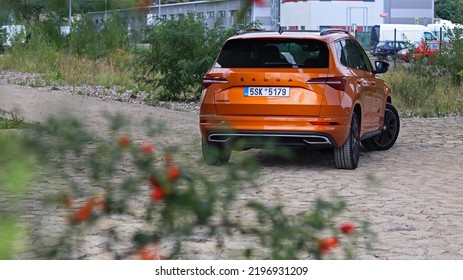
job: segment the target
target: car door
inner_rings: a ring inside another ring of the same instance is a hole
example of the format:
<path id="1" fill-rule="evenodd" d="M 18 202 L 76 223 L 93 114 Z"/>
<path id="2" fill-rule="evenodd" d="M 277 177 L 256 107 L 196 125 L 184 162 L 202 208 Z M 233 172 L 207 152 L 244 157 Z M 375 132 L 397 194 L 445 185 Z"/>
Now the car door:
<path id="1" fill-rule="evenodd" d="M 351 40 L 349 51 L 354 59 L 352 63 L 356 70 L 357 80 L 357 84 L 362 92 L 361 96 L 363 105 L 362 133 L 373 131 L 378 129 L 384 114 L 384 110 L 383 106 L 385 98 L 384 93 L 384 82 L 376 77 L 370 59 L 358 42 Z"/>
<path id="2" fill-rule="evenodd" d="M 384 105 L 386 101 L 386 95 L 384 91 L 385 85 L 383 80 L 378 78 L 374 72 L 374 70 L 370 60 L 368 56 L 362 47 L 358 43 L 354 45 L 361 58 L 361 67 L 364 71 L 364 76 L 368 83 L 368 88 L 367 97 L 369 101 L 369 107 L 368 111 L 369 115 L 369 120 L 372 127 L 367 130 L 375 130 L 379 128 L 383 121 L 384 113 Z"/>

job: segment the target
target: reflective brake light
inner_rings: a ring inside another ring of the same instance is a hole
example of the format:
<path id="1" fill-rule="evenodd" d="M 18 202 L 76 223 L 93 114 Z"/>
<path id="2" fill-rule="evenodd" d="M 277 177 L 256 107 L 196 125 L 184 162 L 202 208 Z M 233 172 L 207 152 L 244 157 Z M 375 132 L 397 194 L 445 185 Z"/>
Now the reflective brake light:
<path id="1" fill-rule="evenodd" d="M 202 88 L 203 90 L 207 88 L 212 84 L 227 84 L 228 82 L 228 80 L 223 77 L 213 76 L 209 75 L 205 75 L 202 82 Z"/>
<path id="2" fill-rule="evenodd" d="M 328 85 L 337 90 L 344 91 L 345 91 L 346 85 L 346 78 L 344 77 L 328 77 L 326 78 L 316 78 L 310 79 L 305 83 L 310 84 L 324 84 Z"/>

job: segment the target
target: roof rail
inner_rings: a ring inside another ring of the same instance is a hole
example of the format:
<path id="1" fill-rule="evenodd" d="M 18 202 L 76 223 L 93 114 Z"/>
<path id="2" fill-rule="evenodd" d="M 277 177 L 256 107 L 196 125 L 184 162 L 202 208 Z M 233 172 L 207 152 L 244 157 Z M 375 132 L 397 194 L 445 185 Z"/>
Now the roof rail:
<path id="1" fill-rule="evenodd" d="M 236 33 L 236 35 L 240 35 L 248 33 L 256 32 L 265 31 L 261 29 L 251 28 L 250 29 L 246 29 L 240 30 Z"/>
<path id="2" fill-rule="evenodd" d="M 342 33 L 349 34 L 349 32 L 345 30 L 341 29 L 324 29 L 320 31 L 320 35 L 323 36 L 328 35 L 334 33 Z"/>

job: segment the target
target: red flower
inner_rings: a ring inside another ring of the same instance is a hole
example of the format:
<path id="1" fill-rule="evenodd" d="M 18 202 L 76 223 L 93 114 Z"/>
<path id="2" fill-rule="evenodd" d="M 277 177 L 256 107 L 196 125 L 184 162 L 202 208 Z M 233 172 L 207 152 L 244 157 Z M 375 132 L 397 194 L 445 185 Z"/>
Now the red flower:
<path id="1" fill-rule="evenodd" d="M 118 137 L 117 141 L 120 148 L 125 148 L 129 146 L 132 140 L 131 139 L 128 135 L 122 135 Z"/>
<path id="2" fill-rule="evenodd" d="M 141 144 L 140 147 L 141 152 L 147 154 L 152 154 L 154 152 L 154 148 L 152 144 L 148 142 L 145 142 Z"/>
<path id="3" fill-rule="evenodd" d="M 166 259 L 166 257 L 157 253 L 156 250 L 147 248 L 145 245 L 144 247 L 142 247 L 137 250 L 138 258 L 141 260 L 162 260 Z"/>
<path id="4" fill-rule="evenodd" d="M 70 222 L 77 223 L 81 223 L 88 220 L 91 216 L 93 209 L 94 205 L 94 201 L 92 200 L 88 200 L 85 204 L 74 213 L 70 218 Z"/>
<path id="5" fill-rule="evenodd" d="M 175 165 L 170 165 L 172 166 L 169 166 L 166 172 L 167 172 L 167 177 L 169 181 L 175 181 L 179 179 L 181 174 L 181 171 L 179 166 Z"/>
<path id="6" fill-rule="evenodd" d="M 353 224 L 349 222 L 344 222 L 346 223 L 342 223 L 339 228 L 340 228 L 340 231 L 344 234 L 349 234 L 353 232 L 354 230 L 354 226 Z"/>
<path id="7" fill-rule="evenodd" d="M 157 186 L 153 188 L 151 192 L 151 200 L 154 202 L 160 201 L 164 199 L 165 195 L 165 193 L 162 187 L 158 186 Z"/>
<path id="8" fill-rule="evenodd" d="M 334 248 L 339 244 L 339 240 L 335 237 L 327 237 L 329 238 L 325 238 L 318 241 L 319 250 L 320 250 L 322 254 L 326 254 L 327 253 Z"/>

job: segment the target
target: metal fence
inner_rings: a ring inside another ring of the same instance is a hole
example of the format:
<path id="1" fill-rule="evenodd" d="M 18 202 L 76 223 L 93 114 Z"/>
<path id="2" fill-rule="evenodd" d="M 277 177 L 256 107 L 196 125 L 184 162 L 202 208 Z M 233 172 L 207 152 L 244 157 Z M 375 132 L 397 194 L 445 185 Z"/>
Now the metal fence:
<path id="1" fill-rule="evenodd" d="M 364 49 L 368 52 L 370 49 L 370 43 L 371 33 L 369 32 L 355 32 L 355 36 Z"/>

